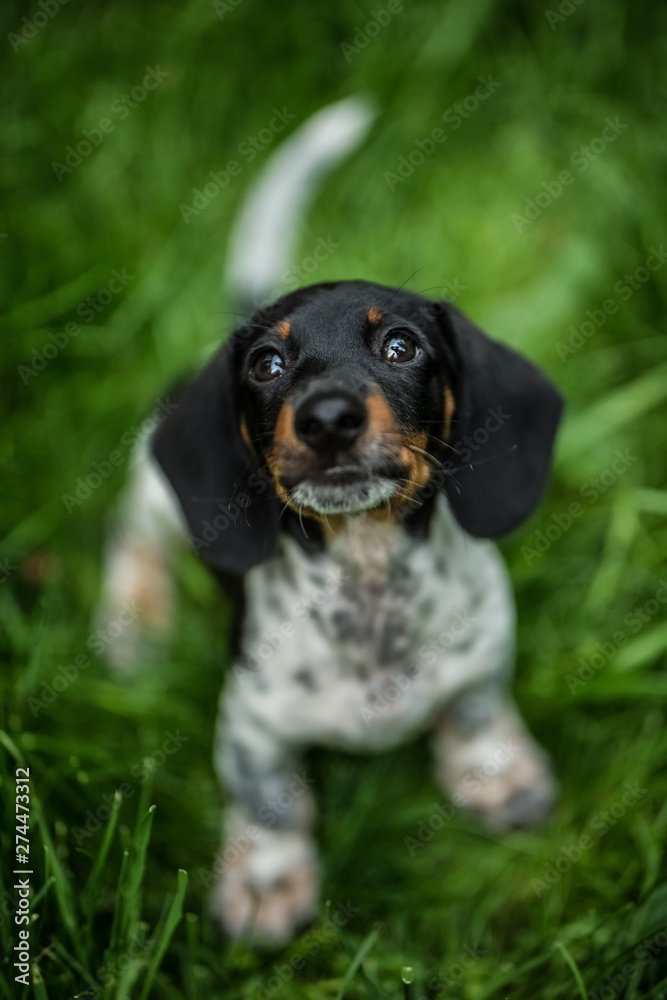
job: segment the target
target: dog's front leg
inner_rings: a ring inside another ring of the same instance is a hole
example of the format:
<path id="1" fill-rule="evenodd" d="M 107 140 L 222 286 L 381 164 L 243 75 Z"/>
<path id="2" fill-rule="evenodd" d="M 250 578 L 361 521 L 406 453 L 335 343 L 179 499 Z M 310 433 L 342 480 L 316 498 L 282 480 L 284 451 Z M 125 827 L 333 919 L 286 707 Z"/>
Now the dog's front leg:
<path id="1" fill-rule="evenodd" d="M 218 722 L 216 749 L 216 768 L 224 789 L 232 799 L 228 805 L 222 854 L 223 867 L 214 905 L 227 932 L 234 937 L 253 933 L 260 941 L 275 944 L 285 941 L 313 919 L 318 893 L 318 864 L 312 832 L 315 810 L 309 780 L 292 750 L 246 716 L 230 698 L 223 695 Z"/>
<path id="2" fill-rule="evenodd" d="M 445 707 L 438 720 L 434 735 L 434 747 L 437 777 L 442 786 L 451 796 L 453 804 L 476 812 L 491 828 L 506 829 L 539 825 L 548 816 L 555 797 L 555 786 L 546 755 L 532 738 L 509 695 L 500 683 L 495 680 L 479 684 L 461 694 Z"/>

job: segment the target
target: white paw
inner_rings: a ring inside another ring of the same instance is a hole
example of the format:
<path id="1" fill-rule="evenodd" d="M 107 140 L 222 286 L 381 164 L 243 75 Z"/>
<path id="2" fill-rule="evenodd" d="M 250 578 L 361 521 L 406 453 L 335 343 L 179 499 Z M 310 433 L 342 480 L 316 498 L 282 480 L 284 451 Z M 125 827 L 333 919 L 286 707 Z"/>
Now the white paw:
<path id="1" fill-rule="evenodd" d="M 285 943 L 314 919 L 318 897 L 319 871 L 313 843 L 309 836 L 298 833 L 261 830 L 256 838 L 246 838 L 246 850 L 236 850 L 234 859 L 227 866 L 215 890 L 213 907 L 228 935 L 234 938 L 250 936 L 258 943 L 277 945 Z M 239 837 L 229 841 L 239 844 Z"/>
<path id="2" fill-rule="evenodd" d="M 443 734 L 440 746 L 443 752 L 439 762 L 439 778 L 451 796 L 452 802 L 475 813 L 489 826 L 495 829 L 511 829 L 535 827 L 544 823 L 552 810 L 557 789 L 546 755 L 535 742 L 517 717 L 509 713 L 466 740 L 452 732 Z"/>

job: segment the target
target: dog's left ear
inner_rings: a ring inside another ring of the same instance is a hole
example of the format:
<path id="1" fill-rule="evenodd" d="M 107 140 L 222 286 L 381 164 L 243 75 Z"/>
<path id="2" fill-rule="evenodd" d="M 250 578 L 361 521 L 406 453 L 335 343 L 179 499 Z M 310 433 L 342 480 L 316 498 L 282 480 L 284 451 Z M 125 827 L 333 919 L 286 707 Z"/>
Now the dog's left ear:
<path id="1" fill-rule="evenodd" d="M 437 303 L 435 310 L 455 370 L 454 415 L 450 440 L 458 455 L 448 452 L 444 464 L 446 494 L 457 520 L 468 533 L 476 537 L 497 538 L 515 529 L 530 515 L 539 502 L 548 478 L 555 436 L 563 408 L 563 398 L 547 377 L 535 366 L 507 347 L 489 338 L 450 303 Z"/>
<path id="2" fill-rule="evenodd" d="M 224 573 L 242 574 L 268 557 L 273 551 L 277 540 L 280 505 L 276 498 L 268 475 L 258 468 L 241 435 L 236 353 L 236 344 L 242 331 L 237 331 L 230 342 L 219 351 L 197 377 L 182 392 L 176 409 L 165 418 L 153 436 L 152 451 L 178 497 L 188 526 L 192 545 L 203 560 Z"/>

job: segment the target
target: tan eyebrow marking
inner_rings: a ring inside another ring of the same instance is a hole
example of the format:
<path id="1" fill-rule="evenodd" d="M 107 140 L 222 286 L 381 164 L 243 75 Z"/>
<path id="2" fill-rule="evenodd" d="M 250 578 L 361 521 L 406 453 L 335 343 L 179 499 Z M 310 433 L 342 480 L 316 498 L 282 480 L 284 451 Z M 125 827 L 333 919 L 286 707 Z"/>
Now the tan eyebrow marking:
<path id="1" fill-rule="evenodd" d="M 281 320 L 276 327 L 276 331 L 281 339 L 286 339 L 290 332 L 290 325 L 289 321 L 285 320 Z"/>
<path id="2" fill-rule="evenodd" d="M 445 400 L 444 426 L 443 435 L 446 440 L 448 438 L 451 427 L 451 423 L 455 408 L 455 399 L 449 387 L 446 387 L 444 392 Z"/>
<path id="3" fill-rule="evenodd" d="M 368 313 L 368 320 L 371 324 L 375 325 L 381 320 L 383 315 L 380 309 L 376 307 L 372 307 Z"/>

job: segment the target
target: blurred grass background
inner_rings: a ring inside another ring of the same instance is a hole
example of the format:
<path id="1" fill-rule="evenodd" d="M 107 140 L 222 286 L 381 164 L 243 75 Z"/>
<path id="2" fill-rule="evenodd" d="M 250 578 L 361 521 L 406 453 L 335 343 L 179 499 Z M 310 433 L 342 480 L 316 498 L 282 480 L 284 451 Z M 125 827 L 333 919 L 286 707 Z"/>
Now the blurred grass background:
<path id="1" fill-rule="evenodd" d="M 9 958 L 17 937 L 12 914 L 13 775 L 17 758 L 28 761 L 33 783 L 32 849 L 35 922 L 31 934 L 34 992 L 38 997 L 258 998 L 401 997 L 400 967 L 414 968 L 411 998 L 664 997 L 667 993 L 667 796 L 664 659 L 667 534 L 667 344 L 663 330 L 667 267 L 632 277 L 665 238 L 664 42 L 667 8 L 646 2 L 405 2 L 382 30 L 351 54 L 375 8 L 350 0 L 320 8 L 304 1 L 92 3 L 45 4 L 4 3 L 2 14 L 3 199 L 0 248 L 3 290 L 2 442 L 4 538 L 0 547 L 2 786 L 1 996 L 22 998 Z M 267 127 L 275 106 L 294 115 L 293 127 L 324 103 L 359 92 L 375 100 L 379 117 L 362 149 L 327 184 L 303 227 L 297 264 L 323 239 L 340 245 L 308 280 L 360 277 L 450 296 L 486 330 L 525 352 L 550 372 L 569 402 L 551 489 L 533 520 L 502 545 L 515 581 L 519 610 L 518 699 L 534 731 L 552 755 L 562 787 L 561 802 L 547 831 L 495 838 L 458 814 L 412 854 L 404 841 L 424 832 L 441 797 L 431 779 L 426 741 L 366 761 L 318 751 L 307 764 L 317 781 L 325 899 L 357 908 L 343 930 L 333 933 L 324 901 L 316 933 L 273 955 L 225 944 L 207 912 L 206 873 L 217 850 L 222 805 L 210 761 L 216 696 L 224 672 L 227 611 L 203 570 L 187 560 L 180 569 L 181 608 L 174 647 L 135 681 L 111 678 L 88 644 L 107 515 L 123 485 L 131 435 L 177 375 L 189 369 L 233 326 L 232 303 L 220 290 L 226 239 L 242 197 L 276 143 L 247 163 L 238 146 Z M 233 158 L 243 162 L 241 173 L 186 225 L 179 208 Z M 439 126 L 449 138 L 392 192 L 385 177 Z M 116 127 L 59 182 L 52 166 L 107 116 Z M 62 498 L 116 449 L 123 461 L 69 514 Z M 511 221 L 567 168 L 575 179 L 527 226 Z M 442 115 L 475 91 L 480 75 L 501 84 L 457 128 Z M 109 109 L 157 66 L 168 75 L 123 117 Z M 609 299 L 619 308 L 572 354 L 559 349 Z M 35 710 L 35 702 L 81 653 L 91 661 L 49 706 Z M 86 323 L 86 302 L 122 271 L 132 279 Z M 626 126 L 603 152 L 571 156 L 601 135 L 608 117 Z M 34 360 L 71 321 L 81 330 L 37 372 Z M 158 765 L 165 733 L 179 731 L 188 741 Z M 569 868 L 564 858 L 585 834 L 594 842 Z M 639 786 L 633 805 L 621 806 L 626 782 Z M 364 941 L 363 970 L 344 978 Z M 100 825 L 87 837 L 75 836 L 92 814 Z M 622 473 L 610 472 L 618 449 L 628 456 Z M 304 964 L 288 982 L 289 963 L 297 955 Z M 571 503 L 583 511 L 563 530 Z"/>

